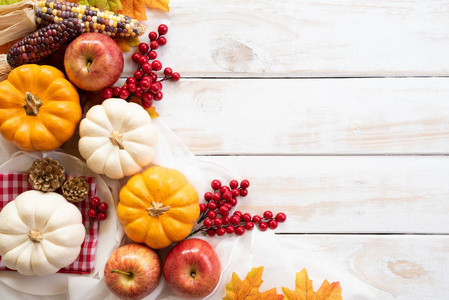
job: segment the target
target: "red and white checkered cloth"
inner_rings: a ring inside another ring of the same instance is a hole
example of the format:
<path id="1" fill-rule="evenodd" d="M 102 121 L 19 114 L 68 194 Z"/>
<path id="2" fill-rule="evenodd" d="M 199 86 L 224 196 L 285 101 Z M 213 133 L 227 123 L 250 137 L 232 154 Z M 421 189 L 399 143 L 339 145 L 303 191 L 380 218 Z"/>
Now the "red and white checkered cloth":
<path id="1" fill-rule="evenodd" d="M 59 270 L 58 273 L 68 273 L 87 274 L 94 270 L 96 249 L 98 238 L 98 220 L 95 219 L 86 235 L 84 242 L 81 246 L 81 250 L 79 256 L 73 263 L 66 267 Z M 9 202 L 15 199 L 21 193 L 32 189 L 32 188 L 28 181 L 28 174 L 11 173 L 9 174 L 0 174 L 0 211 Z M 90 189 L 87 198 L 83 201 L 73 203 L 80 209 L 85 227 L 88 228 L 90 221 L 87 212 L 89 209 L 89 198 L 96 196 L 96 180 L 92 177 L 84 177 L 89 184 Z M 10 270 L 5 267 L 0 256 L 0 270 Z"/>

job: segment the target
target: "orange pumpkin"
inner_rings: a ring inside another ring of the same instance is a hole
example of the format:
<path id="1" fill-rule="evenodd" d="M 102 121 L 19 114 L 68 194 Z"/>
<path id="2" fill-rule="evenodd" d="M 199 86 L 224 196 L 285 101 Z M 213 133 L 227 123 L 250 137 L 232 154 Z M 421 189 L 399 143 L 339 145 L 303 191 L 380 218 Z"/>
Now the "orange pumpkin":
<path id="1" fill-rule="evenodd" d="M 200 213 L 198 199 L 198 195 L 194 187 L 189 183 L 184 175 L 177 170 L 164 168 L 159 166 L 153 166 L 141 173 L 134 175 L 122 188 L 119 196 L 120 200 L 117 209 L 117 214 L 118 218 L 123 225 L 125 232 L 130 239 L 138 243 L 144 243 L 154 249 L 159 249 L 164 248 L 175 242 L 181 241 L 189 235 L 195 222 L 198 218 Z"/>
<path id="2" fill-rule="evenodd" d="M 52 66 L 41 66 L 33 64 L 27 64 L 14 69 L 9 75 L 7 80 L 0 82 L 0 133 L 4 138 L 23 150 L 34 151 L 47 151 L 56 149 L 72 137 L 81 118 L 82 112 L 76 88 L 67 80 L 62 72 Z"/>

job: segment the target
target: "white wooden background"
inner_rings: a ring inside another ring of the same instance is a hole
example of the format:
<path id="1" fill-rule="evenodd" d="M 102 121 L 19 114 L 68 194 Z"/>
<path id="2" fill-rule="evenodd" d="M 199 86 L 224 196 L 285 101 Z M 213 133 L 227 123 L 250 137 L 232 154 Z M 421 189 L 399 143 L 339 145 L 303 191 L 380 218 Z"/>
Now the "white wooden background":
<path id="1" fill-rule="evenodd" d="M 157 51 L 163 63 L 182 74 L 181 82 L 164 84 L 164 100 L 155 105 L 164 121 L 195 154 L 208 160 L 225 164 L 251 181 L 251 200 L 242 204 L 242 210 L 257 214 L 267 209 L 286 211 L 289 220 L 276 231 L 291 240 L 312 242 L 318 252 L 369 285 L 379 299 L 448 299 L 449 285 L 449 0 L 249 0 L 170 0 L 170 13 L 152 10 L 148 14 L 148 28 L 154 30 L 160 22 L 169 25 L 168 44 Z M 127 75 L 134 68 L 128 56 Z"/>

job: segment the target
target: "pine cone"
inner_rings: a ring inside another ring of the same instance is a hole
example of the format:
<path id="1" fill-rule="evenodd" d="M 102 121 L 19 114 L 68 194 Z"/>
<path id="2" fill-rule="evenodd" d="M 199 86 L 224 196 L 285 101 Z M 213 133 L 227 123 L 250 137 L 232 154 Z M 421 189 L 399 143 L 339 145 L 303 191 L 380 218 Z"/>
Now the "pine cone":
<path id="1" fill-rule="evenodd" d="M 81 177 L 71 177 L 66 180 L 62 186 L 62 192 L 67 201 L 72 202 L 77 202 L 82 201 L 87 197 L 89 190 L 89 185 L 87 181 L 83 178 Z"/>
<path id="2" fill-rule="evenodd" d="M 33 189 L 45 192 L 51 192 L 55 190 L 60 187 L 63 183 L 65 179 L 65 170 L 64 166 L 59 163 L 59 161 L 46 157 L 34 161 L 32 165 L 28 171 L 29 176 L 28 180 L 31 185 Z"/>

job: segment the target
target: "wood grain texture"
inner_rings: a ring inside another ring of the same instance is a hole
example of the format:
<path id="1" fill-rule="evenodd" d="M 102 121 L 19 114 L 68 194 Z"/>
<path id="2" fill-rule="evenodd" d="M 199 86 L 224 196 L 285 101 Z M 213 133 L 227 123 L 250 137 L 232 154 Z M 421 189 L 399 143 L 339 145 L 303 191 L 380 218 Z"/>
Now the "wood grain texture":
<path id="1" fill-rule="evenodd" d="M 235 170 L 239 174 L 250 181 L 249 195 L 245 198 L 241 198 L 239 210 L 253 214 L 261 214 L 268 209 L 274 212 L 284 211 L 287 215 L 288 221 L 280 225 L 276 232 L 299 233 L 436 233 L 447 234 L 449 226 L 449 204 L 447 200 L 449 193 L 447 181 L 449 177 L 449 157 L 359 157 L 347 156 L 337 157 L 319 156 L 299 157 L 279 156 L 275 157 L 216 156 L 200 158 L 209 161 L 216 162 Z M 200 195 L 207 191 L 200 191 Z"/>
<path id="2" fill-rule="evenodd" d="M 322 264 L 334 267 L 342 274 L 348 272 L 365 283 L 367 291 L 377 296 L 377 299 L 385 299 L 420 300 L 424 299 L 441 300 L 447 299 L 449 274 L 446 270 L 449 266 L 448 256 L 449 252 L 449 238 L 445 236 L 375 236 L 345 235 L 289 236 L 280 238 L 285 240 L 284 245 L 296 250 L 297 256 L 312 249 L 321 260 Z M 343 299 L 359 300 L 364 298 L 346 297 L 345 288 L 352 290 L 343 284 Z M 335 276 L 329 280 L 339 280 Z M 313 278 L 314 274 L 308 274 Z"/>
<path id="3" fill-rule="evenodd" d="M 169 24 L 168 45 L 158 50 L 159 56 L 163 62 L 188 77 L 241 76 L 249 77 L 256 76 L 379 76 L 412 75 L 448 75 L 449 63 L 449 2 L 438 0 L 416 1 L 360 0 L 287 0 L 279 2 L 266 0 L 243 1 L 233 0 L 172 0 L 170 4 L 170 13 L 154 10 L 148 10 L 147 31 L 156 30 L 158 23 Z M 126 74 L 130 74 L 133 64 L 127 64 Z M 148 41 L 146 34 L 142 41 Z M 130 53 L 126 59 L 130 63 Z"/>
<path id="4" fill-rule="evenodd" d="M 449 152 L 449 78 L 390 78 L 386 79 L 291 79 L 287 80 L 273 79 L 184 79 L 179 82 L 169 82 L 164 84 L 164 99 L 154 104 L 161 117 L 189 149 L 199 155 L 222 154 L 273 154 L 277 155 L 340 154 L 440 154 Z"/>

